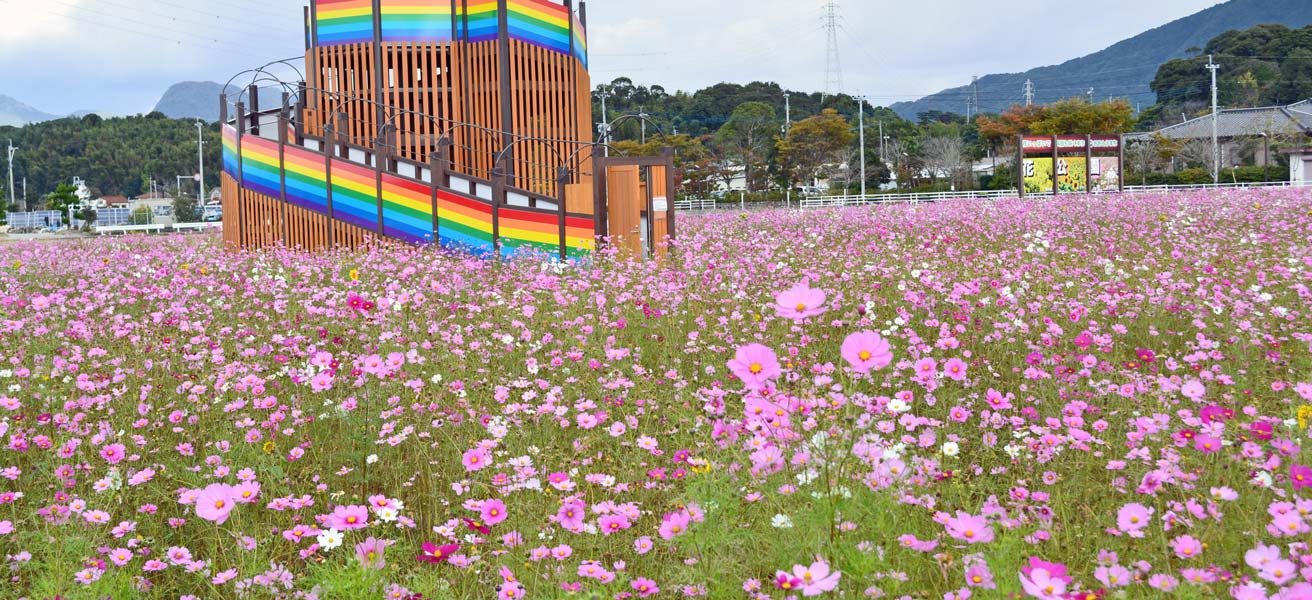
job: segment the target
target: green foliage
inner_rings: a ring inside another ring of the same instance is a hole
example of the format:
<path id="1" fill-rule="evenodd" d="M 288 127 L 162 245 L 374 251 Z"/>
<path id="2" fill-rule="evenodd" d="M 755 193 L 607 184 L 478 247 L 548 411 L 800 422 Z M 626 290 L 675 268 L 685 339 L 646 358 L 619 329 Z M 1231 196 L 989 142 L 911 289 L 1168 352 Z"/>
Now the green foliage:
<path id="1" fill-rule="evenodd" d="M 130 213 L 130 224 L 135 225 L 145 225 L 153 223 L 153 212 L 151 208 L 147 206 L 141 206 Z"/>
<path id="2" fill-rule="evenodd" d="M 796 123 L 785 138 L 777 142 L 781 165 L 789 180 L 804 181 L 813 177 L 820 177 L 827 166 L 840 162 L 844 158 L 843 154 L 852 142 L 854 135 L 848 122 L 834 110 L 826 109 L 822 114 Z"/>
<path id="3" fill-rule="evenodd" d="M 66 225 L 69 223 L 68 207 L 78 202 L 76 194 L 77 188 L 70 184 L 64 184 L 62 183 L 57 186 L 56 190 L 45 197 L 46 210 L 50 210 L 59 211 L 62 222 Z"/>
<path id="4" fill-rule="evenodd" d="M 199 205 L 196 199 L 186 194 L 179 194 L 174 200 L 173 206 L 175 222 L 182 223 L 195 223 L 201 221 L 202 215 Z"/>
<path id="5" fill-rule="evenodd" d="M 752 101 L 741 104 L 735 108 L 729 120 L 716 134 L 716 140 L 737 162 L 745 167 L 748 189 L 756 189 L 754 174 L 763 166 L 772 141 L 776 139 L 781 124 L 773 107 L 764 102 Z"/>
<path id="6" fill-rule="evenodd" d="M 1279 105 L 1288 104 L 1312 97 L 1312 26 L 1296 29 L 1273 24 L 1257 26 L 1243 31 L 1229 31 L 1214 38 L 1194 57 L 1169 61 L 1160 66 L 1150 88 L 1158 95 L 1158 104 L 1145 112 L 1146 121 L 1157 123 L 1177 122 L 1182 111 L 1192 117 L 1200 108 L 1210 106 L 1211 74 L 1205 67 L 1210 54 L 1221 67 L 1218 73 L 1218 101 L 1223 106 L 1238 107 Z"/>
<path id="7" fill-rule="evenodd" d="M 151 115 L 104 119 L 96 115 L 61 119 L 20 127 L 0 127 L 0 138 L 13 138 L 14 145 L 23 148 L 14 160 L 15 179 L 27 178 L 28 186 L 38 195 L 52 192 L 62 182 L 70 181 L 75 176 L 83 178 L 95 194 L 102 195 L 138 196 L 145 190 L 142 181 L 152 178 L 170 182 L 175 175 L 190 175 L 197 171 L 197 156 L 195 120 L 169 119 L 160 114 Z M 210 125 L 205 131 L 204 157 L 207 189 L 219 185 L 221 144 L 217 125 Z"/>

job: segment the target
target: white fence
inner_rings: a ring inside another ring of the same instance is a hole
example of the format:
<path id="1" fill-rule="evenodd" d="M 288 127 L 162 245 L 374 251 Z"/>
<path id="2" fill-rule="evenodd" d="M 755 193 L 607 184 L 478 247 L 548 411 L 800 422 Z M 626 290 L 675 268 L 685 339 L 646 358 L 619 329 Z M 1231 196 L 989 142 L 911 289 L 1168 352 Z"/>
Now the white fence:
<path id="1" fill-rule="evenodd" d="M 1015 198 L 1019 195 L 1015 189 L 1010 190 L 995 190 L 898 194 L 891 194 L 835 196 L 815 196 L 803 197 L 800 201 L 800 208 L 812 208 L 854 206 L 881 204 L 921 203 L 968 199 L 992 199 Z M 1312 182 L 1293 183 L 1287 182 L 1265 182 L 1263 183 L 1235 183 L 1182 185 L 1126 186 L 1124 192 L 1128 194 L 1194 190 L 1307 187 L 1312 188 Z M 1025 195 L 1039 197 L 1052 196 L 1052 192 L 1035 194 L 1031 193 Z M 1062 195 L 1085 195 L 1071 192 Z"/>

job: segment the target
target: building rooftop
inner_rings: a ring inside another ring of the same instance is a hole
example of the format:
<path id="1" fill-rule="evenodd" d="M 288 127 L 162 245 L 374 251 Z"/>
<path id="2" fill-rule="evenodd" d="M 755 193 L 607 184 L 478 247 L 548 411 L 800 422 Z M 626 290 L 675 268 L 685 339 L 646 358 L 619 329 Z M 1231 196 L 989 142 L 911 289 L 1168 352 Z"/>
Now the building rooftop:
<path id="1" fill-rule="evenodd" d="M 1312 98 L 1290 105 L 1282 106 L 1220 110 L 1216 116 L 1217 136 L 1223 138 L 1258 136 L 1262 134 L 1297 134 L 1312 135 Z M 1188 139 L 1211 138 L 1213 117 L 1209 114 L 1152 132 L 1127 135 L 1131 139 L 1141 139 L 1157 135 L 1171 139 Z"/>

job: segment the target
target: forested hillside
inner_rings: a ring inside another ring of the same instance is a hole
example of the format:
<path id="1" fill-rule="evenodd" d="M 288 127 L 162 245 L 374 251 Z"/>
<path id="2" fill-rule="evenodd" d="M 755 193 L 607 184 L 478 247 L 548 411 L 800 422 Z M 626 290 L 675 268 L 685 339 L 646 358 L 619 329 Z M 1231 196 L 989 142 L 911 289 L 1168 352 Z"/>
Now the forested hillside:
<path id="1" fill-rule="evenodd" d="M 56 189 L 58 183 L 67 183 L 74 177 L 80 177 L 99 195 L 136 196 L 148 187 L 150 178 L 155 178 L 161 186 L 174 186 L 177 176 L 192 176 L 197 170 L 197 132 L 194 119 L 168 119 L 162 113 L 154 112 L 149 115 L 103 119 L 96 115 L 54 120 L 20 127 L 0 127 L 0 139 L 13 139 L 14 145 L 20 148 L 14 163 L 14 178 L 19 181 L 26 177 L 29 199 L 39 197 Z M 204 147 L 206 187 L 214 187 L 219 182 L 220 140 L 217 124 L 205 124 Z M 0 178 L 6 177 L 4 164 L 0 162 Z"/>

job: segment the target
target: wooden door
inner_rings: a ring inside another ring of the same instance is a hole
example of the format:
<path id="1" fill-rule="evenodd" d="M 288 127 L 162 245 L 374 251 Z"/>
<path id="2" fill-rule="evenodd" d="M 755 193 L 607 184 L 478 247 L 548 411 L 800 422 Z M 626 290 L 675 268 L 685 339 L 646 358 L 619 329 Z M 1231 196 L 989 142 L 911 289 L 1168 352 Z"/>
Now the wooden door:
<path id="1" fill-rule="evenodd" d="M 645 195 L 639 165 L 617 165 L 608 167 L 606 178 L 608 229 L 612 244 L 620 248 L 620 252 L 631 258 L 640 258 L 644 256 L 642 224 L 642 214 L 645 203 Z"/>

